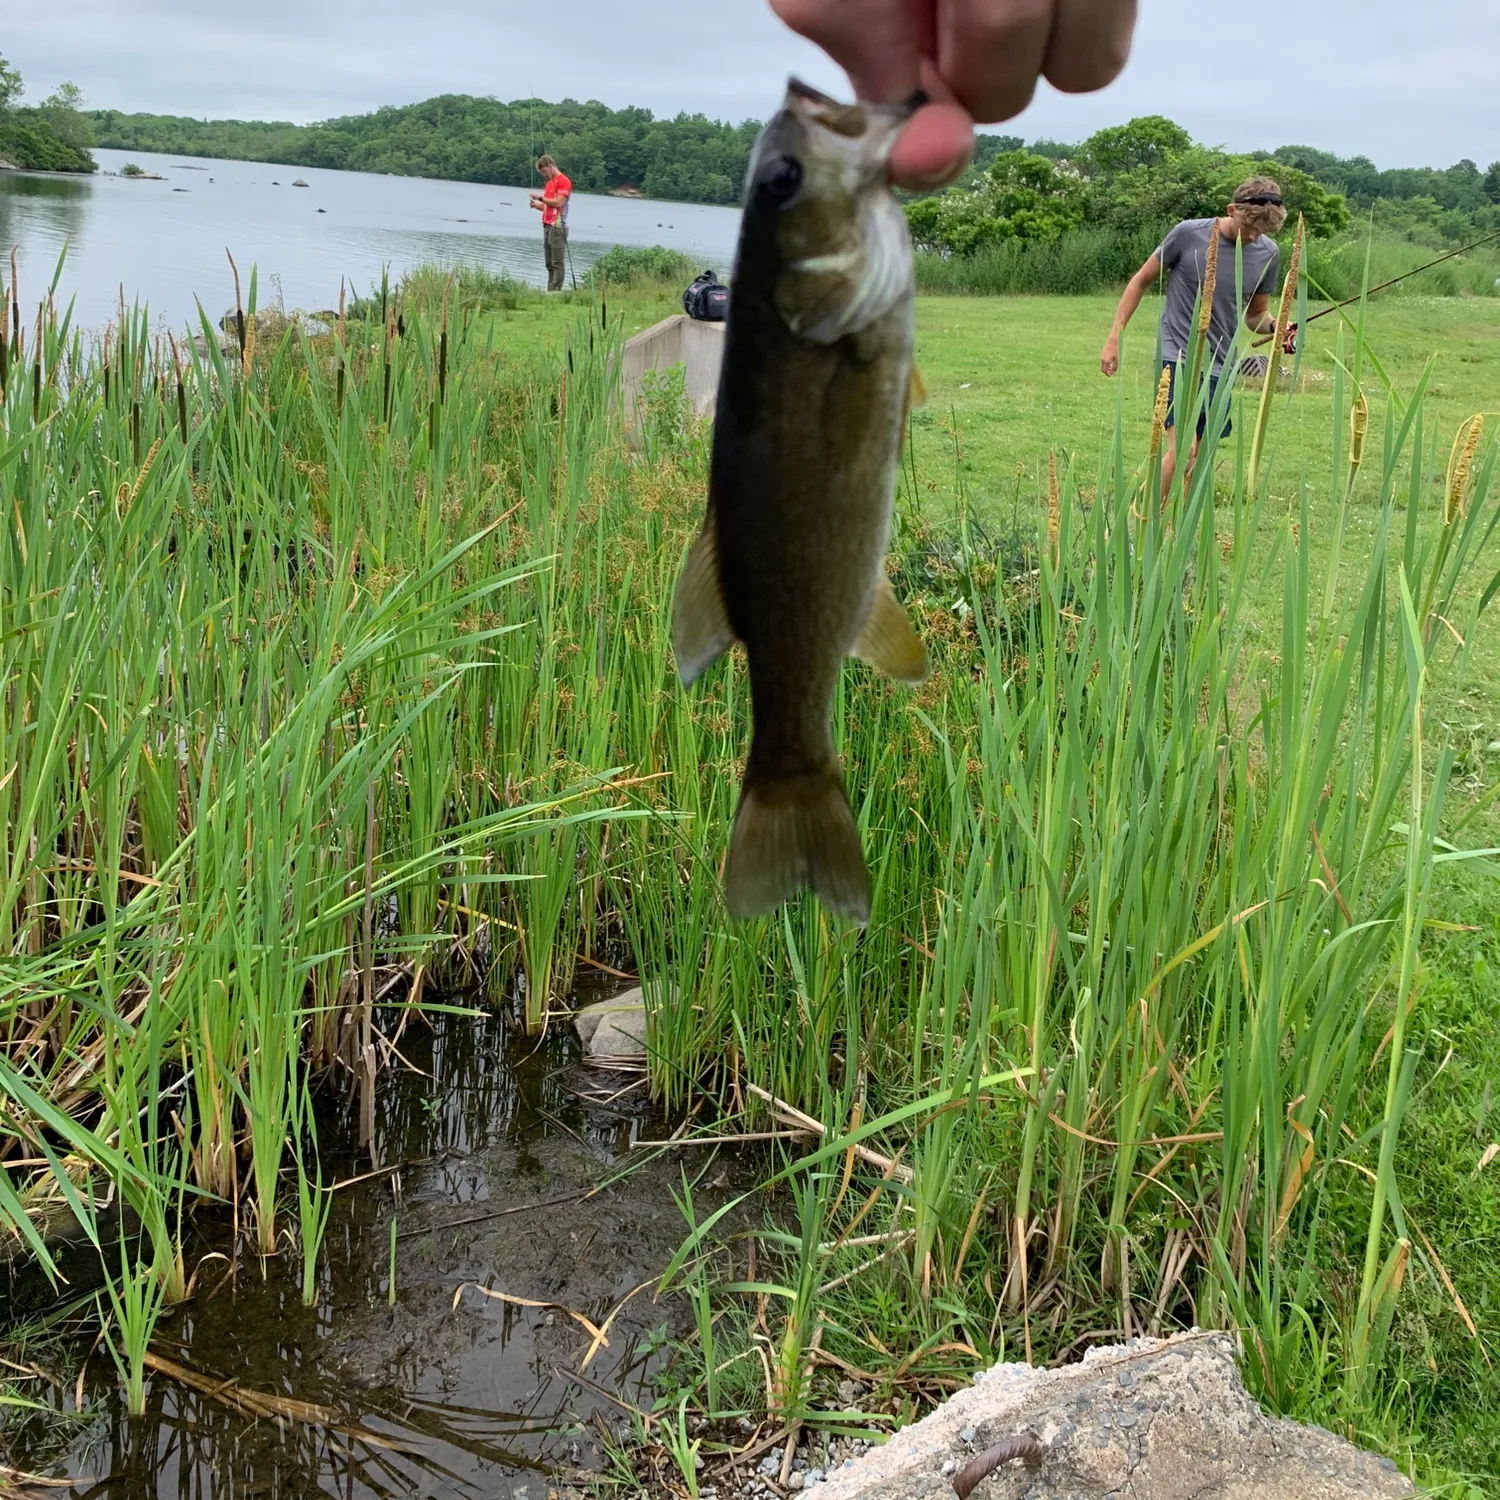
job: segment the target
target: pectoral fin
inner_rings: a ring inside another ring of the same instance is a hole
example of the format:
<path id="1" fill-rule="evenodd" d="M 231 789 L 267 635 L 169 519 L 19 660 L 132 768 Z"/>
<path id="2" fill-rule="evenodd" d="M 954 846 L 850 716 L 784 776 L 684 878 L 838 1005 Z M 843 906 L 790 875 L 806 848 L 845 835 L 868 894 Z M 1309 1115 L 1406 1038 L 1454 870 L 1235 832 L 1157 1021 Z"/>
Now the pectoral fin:
<path id="1" fill-rule="evenodd" d="M 888 579 L 882 574 L 878 582 L 871 608 L 851 653 L 889 677 L 906 683 L 921 683 L 929 673 L 926 652 L 905 611 L 895 597 Z"/>
<path id="2" fill-rule="evenodd" d="M 729 622 L 720 587 L 716 544 L 711 520 L 690 549 L 675 590 L 673 616 L 673 648 L 683 686 L 690 686 L 736 639 Z"/>

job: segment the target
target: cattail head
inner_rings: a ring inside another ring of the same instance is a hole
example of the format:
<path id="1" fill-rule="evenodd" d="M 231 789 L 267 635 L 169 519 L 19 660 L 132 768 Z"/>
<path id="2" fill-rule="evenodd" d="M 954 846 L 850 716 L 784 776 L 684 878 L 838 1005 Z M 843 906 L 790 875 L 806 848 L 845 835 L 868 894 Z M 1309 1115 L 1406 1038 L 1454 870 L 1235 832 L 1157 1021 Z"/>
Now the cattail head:
<path id="1" fill-rule="evenodd" d="M 1369 421 L 1369 407 L 1367 399 L 1361 387 L 1357 394 L 1351 413 L 1350 469 L 1351 477 L 1358 472 L 1362 462 Z"/>
<path id="2" fill-rule="evenodd" d="M 1201 292 L 1201 305 L 1199 317 L 1199 336 L 1206 338 L 1209 333 L 1216 290 L 1219 254 L 1222 237 L 1216 230 L 1211 236 L 1206 256 L 1205 270 Z"/>
<path id="3" fill-rule="evenodd" d="M 1275 337 L 1275 347 L 1278 351 L 1284 347 L 1295 307 L 1305 236 L 1305 220 L 1300 214 L 1297 229 L 1284 283 L 1281 302 L 1276 324 Z"/>
<path id="4" fill-rule="evenodd" d="M 1054 562 L 1058 559 L 1060 528 L 1060 489 L 1056 451 L 1049 451 L 1049 497 L 1048 520 L 1049 549 Z"/>
<path id="5" fill-rule="evenodd" d="M 1165 433 L 1172 383 L 1173 367 L 1168 366 L 1163 368 L 1159 382 L 1154 411 L 1150 456 L 1154 460 L 1160 451 Z"/>
<path id="6" fill-rule="evenodd" d="M 1450 462 L 1445 500 L 1445 523 L 1449 524 L 1466 513 L 1465 499 L 1474 461 L 1484 428 L 1484 416 L 1481 412 L 1462 424 L 1455 439 L 1453 454 Z"/>

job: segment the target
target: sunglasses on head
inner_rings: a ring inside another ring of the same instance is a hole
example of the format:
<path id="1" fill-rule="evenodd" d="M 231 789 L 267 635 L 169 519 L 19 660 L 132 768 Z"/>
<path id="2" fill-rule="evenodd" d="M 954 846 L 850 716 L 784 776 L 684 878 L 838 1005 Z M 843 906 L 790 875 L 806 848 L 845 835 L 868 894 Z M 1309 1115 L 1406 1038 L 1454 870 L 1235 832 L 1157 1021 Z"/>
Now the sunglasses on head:
<path id="1" fill-rule="evenodd" d="M 1234 198 L 1235 205 L 1256 206 L 1270 205 L 1279 206 L 1284 206 L 1284 201 L 1280 194 L 1265 193 Z"/>

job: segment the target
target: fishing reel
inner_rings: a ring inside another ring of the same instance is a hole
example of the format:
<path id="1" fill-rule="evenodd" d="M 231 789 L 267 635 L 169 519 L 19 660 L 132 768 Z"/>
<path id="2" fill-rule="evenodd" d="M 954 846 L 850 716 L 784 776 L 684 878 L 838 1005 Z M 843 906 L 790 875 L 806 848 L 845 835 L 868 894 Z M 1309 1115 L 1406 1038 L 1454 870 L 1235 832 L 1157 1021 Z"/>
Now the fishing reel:
<path id="1" fill-rule="evenodd" d="M 1294 357 L 1297 353 L 1297 339 L 1298 327 L 1297 323 L 1290 323 L 1287 329 L 1283 345 L 1283 353 L 1289 357 Z"/>

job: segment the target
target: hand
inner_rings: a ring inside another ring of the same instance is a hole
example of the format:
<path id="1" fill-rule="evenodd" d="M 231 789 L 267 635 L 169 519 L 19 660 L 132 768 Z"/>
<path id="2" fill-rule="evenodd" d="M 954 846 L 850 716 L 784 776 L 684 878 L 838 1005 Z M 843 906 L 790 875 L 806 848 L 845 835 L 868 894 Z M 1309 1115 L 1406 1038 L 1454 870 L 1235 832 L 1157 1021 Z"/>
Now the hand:
<path id="1" fill-rule="evenodd" d="M 1117 336 L 1111 335 L 1104 344 L 1100 359 L 1101 371 L 1106 377 L 1112 377 L 1118 372 L 1119 364 L 1119 342 Z"/>
<path id="2" fill-rule="evenodd" d="M 961 174 L 973 153 L 973 124 L 1008 120 L 1027 106 L 1042 75 L 1063 92 L 1087 92 L 1101 88 L 1118 76 L 1127 58 L 1136 15 L 1136 0 L 770 0 L 773 11 L 790 27 L 824 49 L 848 73 L 858 96 L 876 102 L 899 102 L 921 88 L 933 102 L 919 111 L 904 131 L 891 160 L 891 178 L 902 186 L 933 189 Z"/>

